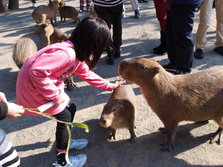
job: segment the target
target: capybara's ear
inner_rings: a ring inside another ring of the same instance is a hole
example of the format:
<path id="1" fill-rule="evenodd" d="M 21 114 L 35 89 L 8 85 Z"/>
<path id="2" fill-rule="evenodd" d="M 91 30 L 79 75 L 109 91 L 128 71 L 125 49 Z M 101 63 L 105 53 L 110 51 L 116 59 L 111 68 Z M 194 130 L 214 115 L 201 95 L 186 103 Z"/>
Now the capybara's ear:
<path id="1" fill-rule="evenodd" d="M 155 74 L 156 72 L 157 74 L 160 70 L 160 68 L 158 67 L 154 67 Z"/>
<path id="2" fill-rule="evenodd" d="M 160 69 L 159 67 L 155 67 L 151 68 L 151 70 L 154 76 L 155 75 L 158 73 L 159 73 Z"/>

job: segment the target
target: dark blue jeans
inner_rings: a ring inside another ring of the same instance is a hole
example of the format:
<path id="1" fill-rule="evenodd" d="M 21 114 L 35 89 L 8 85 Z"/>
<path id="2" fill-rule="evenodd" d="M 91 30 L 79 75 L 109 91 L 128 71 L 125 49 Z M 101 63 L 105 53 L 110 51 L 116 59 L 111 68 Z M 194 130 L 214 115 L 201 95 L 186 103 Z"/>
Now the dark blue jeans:
<path id="1" fill-rule="evenodd" d="M 36 3 L 36 0 L 31 0 L 32 3 Z"/>
<path id="2" fill-rule="evenodd" d="M 189 71 L 190 73 L 193 62 L 193 55 L 194 41 L 192 32 L 193 28 L 194 18 L 198 5 L 186 5 L 175 3 L 170 4 L 170 8 L 167 13 L 166 31 L 167 47 L 168 58 L 172 64 L 177 66 L 177 68 L 182 70 Z"/>

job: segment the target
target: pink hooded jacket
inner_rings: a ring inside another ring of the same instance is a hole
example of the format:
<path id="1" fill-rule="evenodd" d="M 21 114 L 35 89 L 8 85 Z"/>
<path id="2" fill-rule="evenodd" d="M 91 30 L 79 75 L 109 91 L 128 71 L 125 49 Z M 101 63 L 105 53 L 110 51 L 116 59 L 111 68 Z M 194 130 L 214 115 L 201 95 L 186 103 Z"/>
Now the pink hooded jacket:
<path id="1" fill-rule="evenodd" d="M 68 78 L 73 74 L 77 75 L 79 77 L 87 82 L 91 85 L 102 90 L 110 91 L 114 89 L 114 85 L 108 81 L 102 78 L 90 70 L 86 63 L 79 61 L 76 57 L 75 50 L 71 47 L 74 47 L 73 43 L 69 41 L 65 41 L 65 42 L 53 44 L 46 47 L 40 50 L 32 56 L 28 57 L 20 71 L 17 78 L 16 89 L 16 93 L 18 104 L 28 108 L 36 108 L 51 101 L 55 102 L 57 104 L 61 98 L 69 98 L 64 91 L 64 81 Z M 67 104 L 68 103 L 63 103 L 57 106 L 55 105 L 44 112 L 53 115 L 57 114 L 63 111 Z M 26 111 L 25 114 L 38 116 L 40 115 L 29 113 L 31 112 Z"/>

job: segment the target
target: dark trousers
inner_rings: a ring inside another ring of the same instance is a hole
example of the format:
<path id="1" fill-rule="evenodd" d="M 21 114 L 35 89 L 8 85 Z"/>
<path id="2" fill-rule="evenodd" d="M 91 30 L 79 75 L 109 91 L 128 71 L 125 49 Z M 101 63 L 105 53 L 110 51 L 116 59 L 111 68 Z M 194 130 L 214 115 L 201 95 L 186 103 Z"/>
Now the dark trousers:
<path id="1" fill-rule="evenodd" d="M 66 150 L 68 141 L 68 131 L 66 125 L 62 123 L 57 122 L 56 133 L 56 148 L 62 150 Z M 63 111 L 58 114 L 54 115 L 58 120 L 69 122 L 73 122 L 74 116 L 76 111 L 76 107 L 75 104 L 71 103 L 70 105 L 66 107 Z"/>
<path id="2" fill-rule="evenodd" d="M 113 35 L 112 40 L 109 45 L 111 46 L 113 43 L 114 47 L 120 47 L 122 43 L 122 18 L 123 2 L 122 4 L 112 7 L 103 7 L 95 5 L 95 10 L 99 18 L 103 19 L 107 24 L 109 28 L 110 30 L 111 28 L 111 24 L 113 27 Z"/>
<path id="3" fill-rule="evenodd" d="M 31 0 L 32 3 L 36 3 L 36 0 Z"/>
<path id="4" fill-rule="evenodd" d="M 194 44 L 192 31 L 193 29 L 194 18 L 196 10 L 198 6 L 199 5 L 186 5 L 174 3 L 171 3 L 169 11 L 168 9 L 166 27 L 167 49 L 168 57 L 171 63 L 177 66 L 179 69 L 187 71 L 191 71 L 191 69 L 193 61 L 193 52 Z"/>

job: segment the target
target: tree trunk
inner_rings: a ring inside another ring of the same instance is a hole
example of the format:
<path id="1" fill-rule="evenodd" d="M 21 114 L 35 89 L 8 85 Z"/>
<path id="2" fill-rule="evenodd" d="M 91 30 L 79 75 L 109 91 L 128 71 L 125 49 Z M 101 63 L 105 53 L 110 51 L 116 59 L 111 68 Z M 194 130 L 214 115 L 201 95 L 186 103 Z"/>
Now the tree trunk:
<path id="1" fill-rule="evenodd" d="M 17 0 L 9 0 L 8 8 L 12 10 L 16 10 L 19 9 L 19 1 Z"/>
<path id="2" fill-rule="evenodd" d="M 0 0 L 0 13 L 3 13 L 7 11 L 7 5 L 6 0 Z"/>

